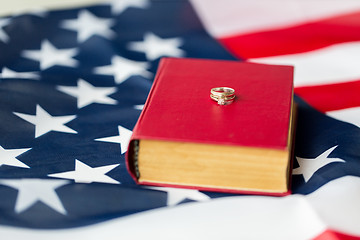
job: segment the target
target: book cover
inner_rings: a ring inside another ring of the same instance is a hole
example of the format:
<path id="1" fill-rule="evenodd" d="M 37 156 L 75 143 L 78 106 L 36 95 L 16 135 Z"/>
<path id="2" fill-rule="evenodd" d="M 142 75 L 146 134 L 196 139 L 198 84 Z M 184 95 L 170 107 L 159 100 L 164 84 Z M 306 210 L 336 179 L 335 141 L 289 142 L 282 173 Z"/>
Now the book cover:
<path id="1" fill-rule="evenodd" d="M 145 105 L 133 132 L 127 155 L 127 168 L 138 183 L 145 184 L 187 187 L 205 190 L 232 192 L 258 192 L 268 194 L 285 194 L 288 190 L 291 165 L 293 129 L 292 125 L 293 103 L 293 67 L 289 66 L 270 65 L 231 61 L 194 59 L 163 58 L 160 63 L 157 74 Z M 220 105 L 210 97 L 210 90 L 216 87 L 229 87 L 235 89 L 235 99 L 230 105 Z M 260 186 L 267 182 L 275 185 L 283 181 L 281 189 Z M 151 178 L 146 177 L 145 172 L 150 172 Z M 224 181 L 213 179 L 228 178 Z M 165 174 L 170 176 L 160 177 Z"/>

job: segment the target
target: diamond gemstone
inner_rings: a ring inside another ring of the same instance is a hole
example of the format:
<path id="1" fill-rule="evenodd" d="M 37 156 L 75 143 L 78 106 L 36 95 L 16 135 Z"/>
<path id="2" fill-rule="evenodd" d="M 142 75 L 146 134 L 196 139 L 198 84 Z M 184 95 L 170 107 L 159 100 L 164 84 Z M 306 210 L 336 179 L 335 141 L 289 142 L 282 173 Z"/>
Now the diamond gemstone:
<path id="1" fill-rule="evenodd" d="M 221 105 L 225 105 L 225 98 L 226 97 L 222 96 L 218 99 L 218 104 Z"/>

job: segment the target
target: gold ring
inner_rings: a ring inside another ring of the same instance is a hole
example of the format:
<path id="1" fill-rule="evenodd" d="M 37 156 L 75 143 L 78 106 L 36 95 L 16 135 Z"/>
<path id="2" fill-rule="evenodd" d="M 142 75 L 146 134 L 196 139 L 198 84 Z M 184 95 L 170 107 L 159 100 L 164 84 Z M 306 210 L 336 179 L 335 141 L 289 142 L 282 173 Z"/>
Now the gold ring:
<path id="1" fill-rule="evenodd" d="M 235 90 L 231 88 L 227 87 L 215 87 L 217 88 L 212 88 L 210 92 L 211 92 L 210 97 L 212 100 L 217 101 L 218 104 L 221 105 L 225 105 L 229 104 L 233 102 L 235 98 Z"/>
<path id="2" fill-rule="evenodd" d="M 231 88 L 227 87 L 215 87 L 217 88 L 212 88 L 211 90 L 211 94 L 212 94 L 216 96 L 220 96 L 224 95 L 227 96 L 231 96 L 235 94 L 235 90 Z"/>

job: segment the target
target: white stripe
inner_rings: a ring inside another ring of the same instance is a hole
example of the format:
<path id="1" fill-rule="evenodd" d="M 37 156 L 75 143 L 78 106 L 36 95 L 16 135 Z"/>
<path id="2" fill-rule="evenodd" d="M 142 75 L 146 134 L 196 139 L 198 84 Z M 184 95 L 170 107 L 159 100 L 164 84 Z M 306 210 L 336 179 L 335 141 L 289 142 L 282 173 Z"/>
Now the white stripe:
<path id="1" fill-rule="evenodd" d="M 341 121 L 347 122 L 352 124 L 360 128 L 360 107 L 353 107 L 355 108 L 351 108 L 333 111 L 326 112 L 326 116 L 327 115 Z"/>
<path id="2" fill-rule="evenodd" d="M 360 186 L 360 178 L 355 176 L 347 176 L 336 180 L 329 183 L 315 192 L 307 196 L 307 199 L 312 206 L 319 218 L 326 224 L 329 229 L 360 237 Z"/>
<path id="3" fill-rule="evenodd" d="M 337 1 L 331 0 L 327 1 L 321 0 L 259 0 L 261 1 L 248 0 L 191 0 L 195 9 L 206 28 L 214 37 L 222 37 L 230 35 L 247 33 L 264 30 L 296 25 L 309 21 L 316 20 L 336 15 L 343 14 L 360 10 L 360 1 L 356 0 L 349 0 Z"/>
<path id="4" fill-rule="evenodd" d="M 61 239 L 85 239 L 89 240 L 108 239 L 281 239 L 308 239 L 313 238 L 327 229 L 331 229 L 349 234 L 360 236 L 360 190 L 360 178 L 352 176 L 347 176 L 328 183 L 313 193 L 306 196 L 302 195 L 292 195 L 281 198 L 277 197 L 247 196 L 223 198 L 201 203 L 189 203 L 174 207 L 151 211 L 98 224 L 79 228 L 63 230 L 43 230 L 25 229 L 0 226 L 0 235 L 2 239 L 24 239 L 31 240 L 50 239 L 54 240 Z"/>
<path id="5" fill-rule="evenodd" d="M 59 1 L 37 0 L 25 1 L 23 0 L 15 0 L 11 1 L 7 1 L 2 3 L 4 4 L 1 4 L 0 12 L 0 16 L 3 16 L 13 14 L 18 14 L 22 12 L 27 12 L 36 10 L 41 9 L 57 9 L 72 8 L 82 6 L 88 6 L 92 4 L 104 2 L 104 0 L 63 0 Z"/>
<path id="6" fill-rule="evenodd" d="M 360 42 L 348 43 L 338 44 L 318 50 L 304 53 L 263 58 L 251 59 L 249 60 L 253 62 L 273 64 L 282 64 L 295 66 L 295 71 L 294 80 L 295 86 L 302 86 L 334 83 L 345 82 L 351 80 L 356 80 L 360 79 L 360 69 L 359 65 L 360 61 Z"/>

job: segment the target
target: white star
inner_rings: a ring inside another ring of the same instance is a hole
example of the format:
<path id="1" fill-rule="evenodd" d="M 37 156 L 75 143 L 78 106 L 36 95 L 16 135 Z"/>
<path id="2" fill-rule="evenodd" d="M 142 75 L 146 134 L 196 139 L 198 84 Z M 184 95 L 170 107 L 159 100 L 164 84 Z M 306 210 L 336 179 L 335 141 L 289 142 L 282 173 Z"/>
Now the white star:
<path id="1" fill-rule="evenodd" d="M 50 174 L 47 176 L 52 177 L 68 179 L 72 179 L 77 183 L 89 183 L 96 182 L 105 183 L 117 184 L 121 183 L 113 179 L 106 175 L 105 174 L 109 172 L 113 169 L 117 167 L 119 164 L 115 164 L 106 166 L 96 167 L 93 168 L 87 165 L 76 159 L 75 162 L 75 170 L 73 171 L 69 171 L 60 173 Z"/>
<path id="2" fill-rule="evenodd" d="M 121 126 L 118 126 L 118 129 L 119 135 L 115 136 L 108 137 L 96 139 L 94 140 L 99 141 L 114 143 L 119 143 L 121 148 L 121 154 L 125 153 L 127 150 L 128 146 L 132 133 L 132 131 L 125 128 Z"/>
<path id="3" fill-rule="evenodd" d="M 6 43 L 10 40 L 8 35 L 7 34 L 3 29 L 3 27 L 4 27 L 9 24 L 10 20 L 11 19 L 5 18 L 1 19 L 0 20 L 0 40 L 4 42 L 5 43 Z"/>
<path id="4" fill-rule="evenodd" d="M 143 9 L 148 8 L 150 4 L 148 0 L 114 0 L 110 2 L 110 3 L 113 15 L 114 14 L 119 14 L 126 10 L 126 9 L 130 7 L 143 8 Z"/>
<path id="5" fill-rule="evenodd" d="M 14 149 L 4 149 L 1 145 L 0 147 L 0 166 L 4 165 L 18 167 L 25 168 L 29 168 L 29 166 L 28 166 L 17 159 L 15 158 L 18 156 L 31 149 L 32 148 Z"/>
<path id="6" fill-rule="evenodd" d="M 62 86 L 58 86 L 57 89 L 74 97 L 77 97 L 77 104 L 78 108 L 80 108 L 84 107 L 93 103 L 108 104 L 115 104 L 118 102 L 117 101 L 107 96 L 116 92 L 117 91 L 116 87 L 95 87 L 82 79 L 78 79 L 78 86 L 76 87 Z"/>
<path id="7" fill-rule="evenodd" d="M 35 125 L 35 138 L 36 138 L 42 135 L 51 131 L 55 131 L 69 133 L 77 133 L 77 132 L 70 128 L 64 125 L 65 124 L 71 121 L 75 118 L 76 118 L 76 115 L 60 116 L 53 116 L 46 112 L 41 106 L 37 105 L 36 108 L 36 115 L 32 115 L 14 112 L 14 114 L 25 120 Z"/>
<path id="8" fill-rule="evenodd" d="M 187 189 L 174 188 L 162 187 L 147 187 L 145 188 L 167 192 L 167 206 L 172 206 L 176 205 L 186 199 L 188 199 L 196 201 L 205 201 L 210 200 L 210 197 L 203 193 L 197 190 Z"/>
<path id="9" fill-rule="evenodd" d="M 90 38 L 90 37 L 94 35 L 98 35 L 109 39 L 115 36 L 115 32 L 109 28 L 114 24 L 114 20 L 110 19 L 99 18 L 90 12 L 86 10 L 80 11 L 77 19 L 71 20 L 65 20 L 61 23 L 61 27 L 71 30 L 77 31 L 78 33 L 77 37 L 79 42 L 83 42 Z"/>
<path id="10" fill-rule="evenodd" d="M 128 49 L 145 53 L 147 60 L 154 60 L 162 56 L 181 57 L 185 55 L 185 52 L 179 48 L 183 43 L 182 38 L 172 38 L 164 39 L 159 37 L 152 33 L 146 33 L 144 37 L 144 41 L 136 42 L 132 42 L 128 44 Z"/>
<path id="11" fill-rule="evenodd" d="M 69 183 L 69 181 L 63 180 L 56 180 L 34 179 L 4 179 L 0 180 L 0 184 L 8 186 L 14 188 L 18 190 L 18 194 L 15 207 L 15 212 L 20 213 L 26 210 L 32 206 L 39 201 L 40 201 L 52 208 L 58 212 L 65 215 L 66 211 L 61 202 L 58 196 L 54 190 L 64 185 Z"/>
<path id="12" fill-rule="evenodd" d="M 339 158 L 328 158 L 329 154 L 338 146 L 334 146 L 315 158 L 311 159 L 296 157 L 297 161 L 298 161 L 299 167 L 295 169 L 293 169 L 293 175 L 303 175 L 306 183 L 313 175 L 316 171 L 325 166 L 331 163 L 336 162 L 345 162 L 345 161 Z"/>
<path id="13" fill-rule="evenodd" d="M 133 61 L 123 58 L 119 56 L 114 56 L 111 61 L 111 65 L 104 66 L 95 68 L 94 72 L 98 74 L 110 75 L 114 75 L 115 83 L 120 84 L 126 80 L 133 75 L 140 75 L 144 77 L 151 77 L 152 75 L 153 74 L 145 69 L 149 67 L 149 64 L 145 62 L 139 62 Z"/>
<path id="14" fill-rule="evenodd" d="M 35 72 L 16 72 L 9 69 L 5 67 L 3 67 L 0 76 L 2 78 L 15 78 L 30 79 L 34 79 L 38 80 L 39 79 L 39 75 Z"/>
<path id="15" fill-rule="evenodd" d="M 135 105 L 134 108 L 138 110 L 143 110 L 144 105 Z"/>
<path id="16" fill-rule="evenodd" d="M 57 65 L 61 66 L 74 67 L 78 65 L 78 61 L 72 58 L 73 57 L 77 54 L 77 50 L 75 48 L 67 49 L 58 49 L 53 46 L 48 40 L 43 40 L 40 50 L 25 50 L 22 54 L 23 57 L 34 60 L 40 62 L 40 69 L 43 70 L 47 69 L 53 66 Z"/>

